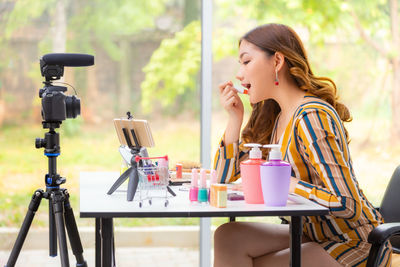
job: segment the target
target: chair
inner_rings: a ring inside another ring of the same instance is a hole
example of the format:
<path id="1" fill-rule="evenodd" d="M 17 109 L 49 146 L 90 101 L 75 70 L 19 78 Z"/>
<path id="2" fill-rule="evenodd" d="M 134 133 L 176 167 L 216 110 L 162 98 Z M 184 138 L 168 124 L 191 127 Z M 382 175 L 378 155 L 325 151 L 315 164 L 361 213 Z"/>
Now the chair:
<path id="1" fill-rule="evenodd" d="M 393 248 L 392 266 L 400 266 L 400 209 L 399 205 L 400 203 L 400 164 L 395 170 L 387 187 L 382 200 L 379 210 L 385 221 L 385 223 L 380 225 L 371 231 L 368 237 L 368 242 L 372 244 L 367 263 L 367 267 L 377 267 L 382 252 L 383 246 L 389 238 Z"/>

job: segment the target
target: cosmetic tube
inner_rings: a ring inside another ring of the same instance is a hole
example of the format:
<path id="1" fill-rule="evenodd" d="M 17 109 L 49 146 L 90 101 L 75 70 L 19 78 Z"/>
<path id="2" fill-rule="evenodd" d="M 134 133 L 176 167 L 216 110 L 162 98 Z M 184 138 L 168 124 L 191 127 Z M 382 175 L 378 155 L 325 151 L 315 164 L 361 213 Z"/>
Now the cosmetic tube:
<path id="1" fill-rule="evenodd" d="M 237 86 L 235 87 L 234 87 L 238 93 L 244 94 L 248 94 L 248 89 L 242 86 Z"/>

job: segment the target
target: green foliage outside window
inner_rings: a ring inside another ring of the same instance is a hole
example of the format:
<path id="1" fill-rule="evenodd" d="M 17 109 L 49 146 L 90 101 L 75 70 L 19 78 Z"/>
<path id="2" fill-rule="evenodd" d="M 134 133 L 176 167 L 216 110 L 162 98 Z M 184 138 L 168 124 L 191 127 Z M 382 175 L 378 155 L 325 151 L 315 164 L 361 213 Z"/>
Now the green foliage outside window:
<path id="1" fill-rule="evenodd" d="M 199 21 L 194 21 L 189 24 L 181 31 L 175 34 L 174 38 L 166 39 L 162 41 L 160 46 L 153 54 L 148 64 L 142 69 L 146 74 L 146 78 L 141 85 L 142 93 L 142 108 L 145 113 L 151 112 L 154 100 L 159 101 L 164 108 L 173 105 L 177 97 L 184 95 L 187 91 L 194 92 L 196 87 L 197 76 L 200 68 L 201 54 L 201 26 Z"/>

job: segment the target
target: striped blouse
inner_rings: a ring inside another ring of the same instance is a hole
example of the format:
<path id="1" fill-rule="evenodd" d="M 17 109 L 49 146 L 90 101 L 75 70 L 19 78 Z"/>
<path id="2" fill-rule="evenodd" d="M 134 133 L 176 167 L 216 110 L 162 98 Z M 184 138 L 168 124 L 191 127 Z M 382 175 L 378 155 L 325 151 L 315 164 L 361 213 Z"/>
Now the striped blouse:
<path id="1" fill-rule="evenodd" d="M 367 241 L 368 234 L 375 227 L 383 222 L 383 218 L 367 199 L 360 188 L 355 176 L 342 122 L 335 109 L 326 102 L 310 94 L 306 94 L 303 104 L 298 107 L 279 141 L 283 159 L 291 164 L 292 170 L 292 176 L 300 179 L 295 189 L 295 193 L 329 208 L 331 213 L 326 216 L 310 216 L 304 217 L 304 233 L 312 240 L 318 243 L 333 257 L 344 266 L 365 266 L 369 251 L 370 245 Z M 244 150 L 239 143 L 224 145 L 222 141 L 220 147 L 215 155 L 214 166 L 218 174 L 218 178 L 221 183 L 228 183 L 240 179 L 240 162 L 248 157 L 248 150 Z M 391 258 L 391 247 L 387 245 L 381 259 L 381 266 L 390 266 Z M 270 140 L 274 140 L 276 129 L 276 124 Z"/>

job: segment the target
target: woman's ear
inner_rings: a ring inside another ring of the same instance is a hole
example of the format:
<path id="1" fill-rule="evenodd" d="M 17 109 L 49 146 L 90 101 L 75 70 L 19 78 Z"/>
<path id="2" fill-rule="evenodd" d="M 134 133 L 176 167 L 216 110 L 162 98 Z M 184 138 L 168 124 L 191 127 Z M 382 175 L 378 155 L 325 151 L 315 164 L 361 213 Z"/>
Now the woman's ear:
<path id="1" fill-rule="evenodd" d="M 284 64 L 285 58 L 285 56 L 280 52 L 275 52 L 274 57 L 274 65 L 276 71 L 277 69 L 278 73 L 282 68 Z"/>

